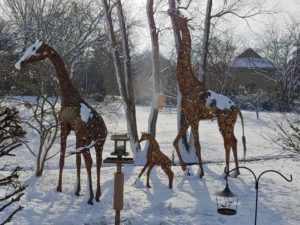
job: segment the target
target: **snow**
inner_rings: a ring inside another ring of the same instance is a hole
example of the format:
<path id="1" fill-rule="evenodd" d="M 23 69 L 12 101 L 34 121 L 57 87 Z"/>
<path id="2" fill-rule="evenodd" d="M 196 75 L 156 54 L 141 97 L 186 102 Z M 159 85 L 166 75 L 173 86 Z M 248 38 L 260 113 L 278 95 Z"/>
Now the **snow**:
<path id="1" fill-rule="evenodd" d="M 227 97 L 223 95 L 219 94 L 216 93 L 210 90 L 208 90 L 208 97 L 206 99 L 206 104 L 205 102 L 206 107 L 210 107 L 212 103 L 215 103 L 217 108 L 222 110 L 229 109 L 233 106 L 234 106 L 234 102 Z"/>
<path id="2" fill-rule="evenodd" d="M 96 144 L 94 140 L 90 143 L 91 144 L 81 147 L 78 148 L 74 151 L 70 151 L 70 154 L 73 154 L 80 153 L 82 150 L 87 149 L 89 150 L 90 148 L 94 147 L 95 143 Z"/>
<path id="3" fill-rule="evenodd" d="M 231 67 L 246 68 L 274 68 L 274 67 L 268 60 L 261 58 L 250 57 L 246 58 L 236 58 L 233 62 L 231 66 Z"/>
<path id="4" fill-rule="evenodd" d="M 21 68 L 21 63 L 26 60 L 30 58 L 31 56 L 36 55 L 37 50 L 39 49 L 42 44 L 42 42 L 37 40 L 36 41 L 36 42 L 27 48 L 25 52 L 24 52 L 22 56 L 17 62 L 15 65 L 16 68 L 20 70 Z"/>
<path id="5" fill-rule="evenodd" d="M 82 103 L 80 103 L 81 107 L 80 108 L 80 112 L 81 120 L 86 123 L 87 123 L 87 122 L 90 117 L 91 119 L 93 115 L 91 111 L 91 107 L 90 109 L 86 104 Z"/>
<path id="6" fill-rule="evenodd" d="M 143 166 L 124 165 L 122 169 L 125 175 L 124 194 L 124 206 L 121 212 L 121 224 L 128 225 L 180 225 L 229 225 L 254 224 L 255 200 L 255 184 L 253 175 L 246 170 L 240 170 L 241 174 L 236 178 L 230 176 L 228 180 L 230 190 L 238 195 L 239 201 L 236 215 L 228 217 L 218 214 L 215 193 L 224 189 L 225 185 L 223 174 L 225 163 L 225 154 L 222 137 L 219 132 L 217 121 L 200 121 L 200 137 L 205 175 L 201 180 L 197 175 L 198 166 L 194 165 L 189 167 L 194 176 L 184 176 L 180 166 L 171 166 L 174 173 L 173 189 L 168 189 L 168 178 L 159 166 L 153 168 L 150 179 L 151 189 L 146 188 L 146 172 L 141 178 L 137 179 Z M 24 183 L 29 185 L 20 203 L 25 208 L 15 216 L 9 225 L 75 225 L 79 224 L 83 225 L 114 224 L 113 195 L 114 174 L 117 166 L 110 164 L 103 164 L 101 171 L 101 181 L 102 195 L 99 203 L 95 202 L 93 206 L 87 204 L 84 195 L 87 182 L 86 171 L 82 162 L 81 179 L 81 197 L 74 196 L 74 184 L 76 184 L 76 169 L 75 156 L 66 157 L 63 175 L 62 193 L 56 192 L 58 173 L 59 154 L 46 162 L 45 171 L 42 177 L 38 178 L 34 176 L 34 159 L 24 146 L 16 150 L 17 157 L 11 157 L 5 163 L 13 162 L 25 168 L 20 177 Z M 262 135 L 271 135 L 275 132 L 272 128 L 272 120 L 281 115 L 277 113 L 260 112 L 260 119 L 256 119 L 255 111 L 242 111 L 245 125 L 245 135 L 247 139 L 247 157 L 249 161 L 245 164 L 240 161 L 240 166 L 246 166 L 252 169 L 257 176 L 264 170 L 274 169 L 279 171 L 288 177 L 291 173 L 294 179 L 292 183 L 287 182 L 276 173 L 267 173 L 263 175 L 259 183 L 258 215 L 257 224 L 278 225 L 295 225 L 300 223 L 300 155 L 293 155 L 273 146 L 271 142 L 267 141 Z M 173 141 L 177 133 L 177 125 L 176 120 L 177 110 L 173 108 L 164 108 L 158 115 L 156 139 L 160 145 L 162 152 L 171 158 L 173 150 Z M 122 112 L 119 118 L 113 118 L 104 112 L 103 116 L 109 131 L 114 132 L 126 129 L 126 119 Z M 144 131 L 148 128 L 147 117 L 151 108 L 137 106 L 137 113 L 138 131 Z M 239 158 L 243 159 L 241 138 L 242 134 L 241 122 L 238 120 L 235 127 L 235 133 L 238 140 L 238 148 Z M 108 136 L 103 153 L 103 159 L 110 156 L 115 144 Z M 68 138 L 68 146 L 67 150 L 74 149 L 75 138 L 73 133 Z M 37 142 L 35 134 L 29 132 L 27 138 L 28 144 L 33 144 Z M 94 164 L 92 169 L 93 183 L 95 192 L 96 169 Z M 29 112 L 24 106 L 19 106 L 20 114 Z M 55 152 L 60 149 L 60 145 L 56 143 L 51 151 Z M 95 154 L 91 153 L 95 163 Z M 175 162 L 179 161 L 175 153 Z M 230 167 L 234 167 L 233 160 Z"/>

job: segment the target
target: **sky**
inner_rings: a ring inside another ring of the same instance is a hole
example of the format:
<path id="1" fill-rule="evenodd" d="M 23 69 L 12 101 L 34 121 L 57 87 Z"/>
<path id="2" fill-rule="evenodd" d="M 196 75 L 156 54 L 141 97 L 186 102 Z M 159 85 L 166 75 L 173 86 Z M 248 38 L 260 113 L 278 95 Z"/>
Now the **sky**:
<path id="1" fill-rule="evenodd" d="M 227 17 L 224 23 L 224 27 L 228 27 L 232 28 L 236 37 L 240 39 L 244 39 L 243 44 L 246 45 L 241 48 L 245 48 L 252 47 L 256 43 L 255 39 L 257 38 L 258 34 L 263 32 L 263 28 L 268 24 L 278 24 L 280 28 L 284 26 L 284 21 L 288 16 L 288 14 L 295 15 L 300 15 L 300 0 L 264 0 L 266 9 L 271 9 L 277 13 L 270 15 L 261 15 L 257 16 L 252 19 L 248 20 L 249 25 L 244 21 L 233 16 Z M 138 35 L 136 38 L 137 47 L 140 52 L 146 49 L 151 49 L 150 37 L 147 23 L 146 12 L 146 0 L 127 0 L 131 5 L 131 10 L 137 12 L 135 17 L 141 18 L 144 28 L 139 29 Z M 169 38 L 174 36 L 166 31 L 164 32 L 168 33 L 161 36 L 160 37 L 165 46 L 161 46 L 161 51 L 164 55 L 169 53 L 170 47 L 170 43 Z M 193 0 L 193 2 L 198 1 L 201 9 L 205 12 L 205 7 L 206 1 L 200 0 Z M 213 4 L 215 9 L 217 8 L 218 1 L 215 0 Z M 159 12 L 161 19 L 164 12 Z M 182 0 L 184 6 L 187 0 Z M 274 6 L 274 2 L 277 2 L 276 6 Z M 155 21 L 159 24 L 161 21 Z"/>

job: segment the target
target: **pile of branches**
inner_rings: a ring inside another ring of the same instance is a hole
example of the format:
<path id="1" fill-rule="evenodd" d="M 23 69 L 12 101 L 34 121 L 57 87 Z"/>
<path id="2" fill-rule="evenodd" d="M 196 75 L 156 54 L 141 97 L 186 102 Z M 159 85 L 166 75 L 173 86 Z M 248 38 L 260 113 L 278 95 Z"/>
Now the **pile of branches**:
<path id="1" fill-rule="evenodd" d="M 15 205 L 20 199 L 24 194 L 24 190 L 26 189 L 26 186 L 22 185 L 19 179 L 19 172 L 23 169 L 17 165 L 14 169 L 9 165 L 5 165 L 1 165 L 0 172 L 0 188 L 2 189 L 0 193 L 5 193 L 4 196 L 0 196 L 0 210 L 1 218 L 4 218 L 4 220 L 0 222 L 1 225 L 10 222 L 14 215 L 19 211 L 24 208 L 20 205 L 16 207 Z M 19 113 L 16 108 L 7 108 L 0 108 L 0 158 L 5 157 L 11 157 L 16 155 L 11 152 L 17 148 L 22 145 L 18 140 L 18 138 L 25 136 L 25 132 L 20 125 L 20 120 L 18 114 Z M 0 162 L 4 162 L 4 160 L 0 160 Z"/>

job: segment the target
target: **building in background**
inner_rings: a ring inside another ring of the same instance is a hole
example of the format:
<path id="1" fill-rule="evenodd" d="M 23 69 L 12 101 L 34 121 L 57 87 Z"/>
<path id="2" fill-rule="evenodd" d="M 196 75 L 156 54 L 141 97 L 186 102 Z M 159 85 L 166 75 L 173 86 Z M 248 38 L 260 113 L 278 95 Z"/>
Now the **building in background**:
<path id="1" fill-rule="evenodd" d="M 242 86 L 251 92 L 255 92 L 260 89 L 266 92 L 271 92 L 275 90 L 275 84 L 276 86 L 275 78 L 277 69 L 270 61 L 262 57 L 252 49 L 249 48 L 241 54 L 237 56 L 229 67 L 229 73 L 231 78 L 230 89 L 232 90 L 240 88 Z"/>

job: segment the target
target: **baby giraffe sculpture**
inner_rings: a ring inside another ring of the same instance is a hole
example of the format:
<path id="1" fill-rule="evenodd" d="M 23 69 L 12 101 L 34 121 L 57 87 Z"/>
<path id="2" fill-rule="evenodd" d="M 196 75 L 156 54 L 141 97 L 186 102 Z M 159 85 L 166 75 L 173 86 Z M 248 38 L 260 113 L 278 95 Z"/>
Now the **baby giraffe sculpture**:
<path id="1" fill-rule="evenodd" d="M 64 164 L 67 137 L 72 130 L 75 131 L 76 139 L 76 152 L 77 184 L 75 194 L 78 196 L 81 189 L 80 184 L 81 153 L 83 155 L 88 175 L 88 185 L 90 195 L 88 201 L 89 204 L 93 204 L 94 193 L 93 195 L 91 170 L 93 162 L 89 150 L 90 147 L 95 147 L 96 153 L 97 179 L 97 186 L 95 199 L 98 202 L 101 195 L 100 182 L 100 170 L 102 163 L 102 154 L 103 148 L 107 135 L 107 130 L 103 119 L 82 97 L 78 91 L 74 86 L 69 76 L 64 63 L 58 52 L 48 45 L 42 42 L 37 41 L 28 48 L 15 66 L 19 69 L 24 65 L 44 60 L 48 58 L 53 64 L 55 68 L 60 90 L 61 100 L 61 110 L 59 115 L 59 119 L 61 127 L 61 148 L 59 166 L 59 176 L 57 188 L 58 193 L 62 191 L 62 175 Z"/>
<path id="2" fill-rule="evenodd" d="M 142 135 L 139 141 L 140 142 L 145 141 L 143 140 L 148 140 L 152 148 L 149 151 L 147 155 L 147 161 L 144 167 L 140 173 L 138 177 L 139 178 L 141 177 L 144 172 L 147 168 L 148 166 L 147 175 L 147 182 L 146 187 L 151 188 L 149 181 L 151 171 L 154 165 L 160 165 L 163 170 L 167 175 L 169 179 L 169 187 L 171 190 L 173 181 L 174 174 L 171 169 L 172 164 L 173 164 L 171 160 L 164 154 L 160 151 L 160 149 L 159 145 L 151 133 L 142 133 Z"/>

